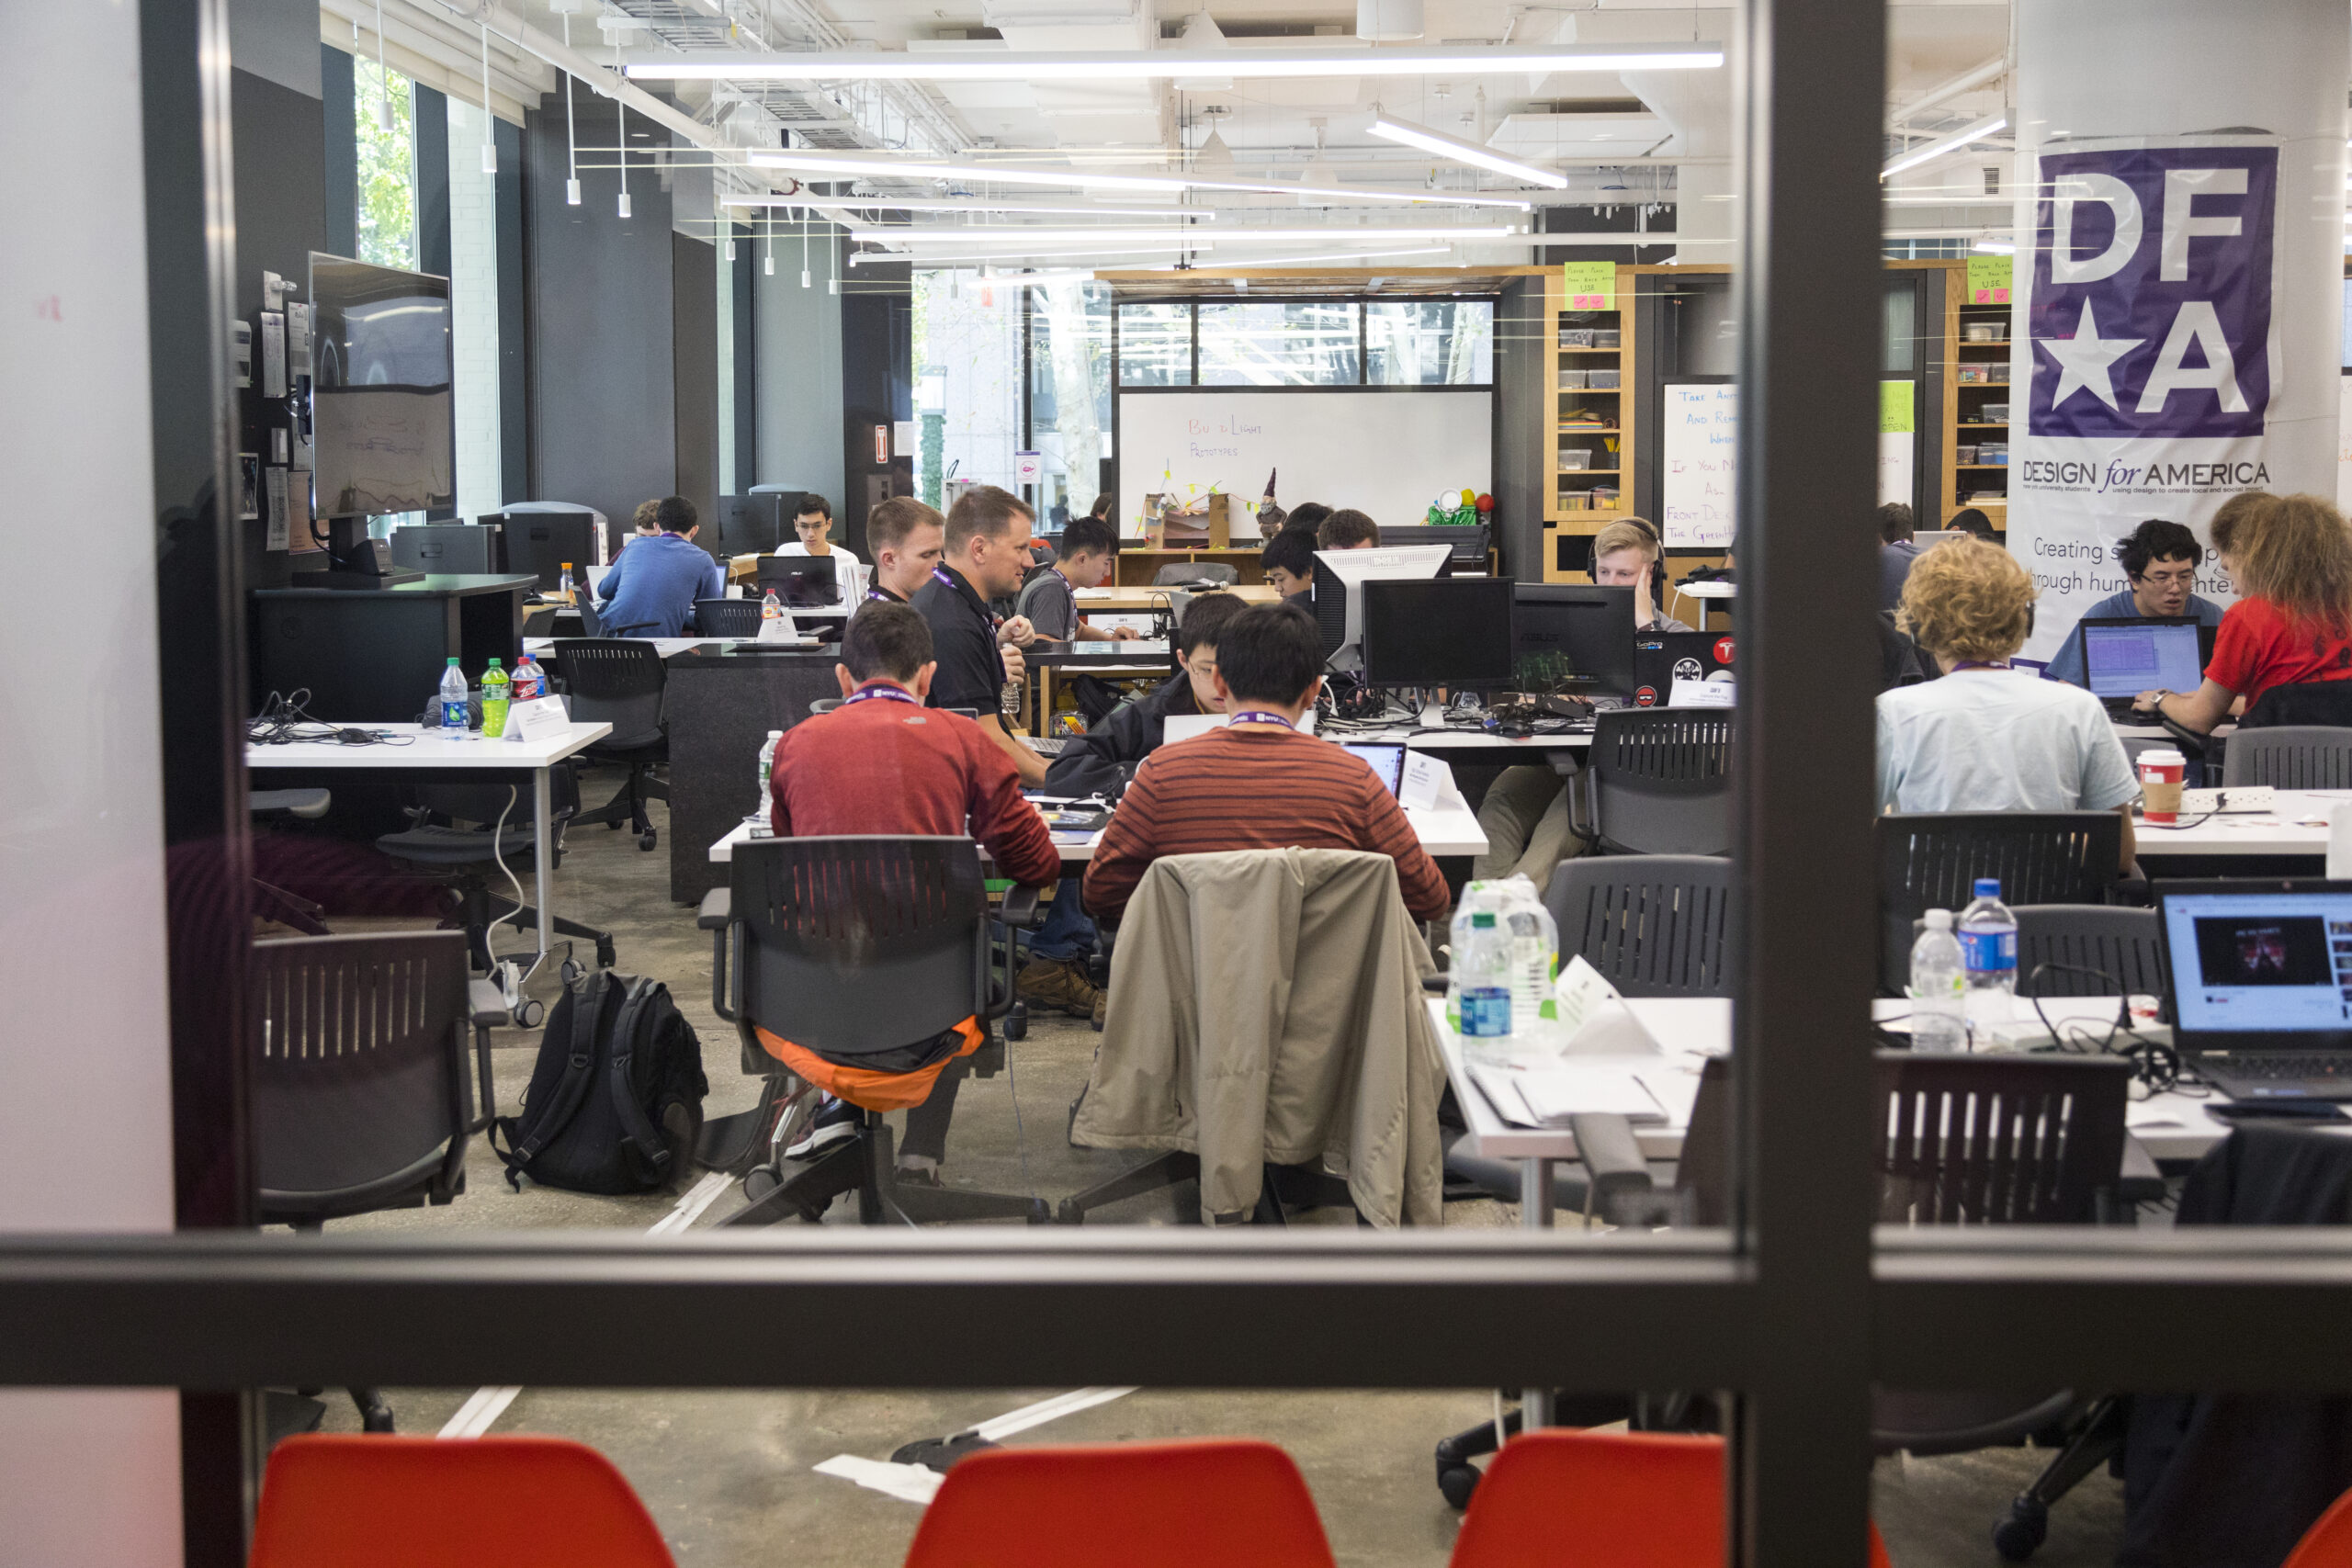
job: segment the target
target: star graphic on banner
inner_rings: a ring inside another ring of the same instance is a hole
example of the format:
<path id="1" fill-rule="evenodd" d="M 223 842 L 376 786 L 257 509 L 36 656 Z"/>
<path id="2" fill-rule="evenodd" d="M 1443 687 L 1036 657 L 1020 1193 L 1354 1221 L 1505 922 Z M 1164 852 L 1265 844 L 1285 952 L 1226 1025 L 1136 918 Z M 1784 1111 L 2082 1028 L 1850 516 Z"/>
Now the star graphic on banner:
<path id="1" fill-rule="evenodd" d="M 2053 411 L 2076 390 L 2087 389 L 2111 410 L 2119 409 L 2109 373 L 2114 362 L 2146 341 L 2138 339 L 2100 339 L 2090 301 L 2086 299 L 2072 339 L 2049 338 L 2041 340 L 2041 345 L 2061 367 L 2061 377 L 2050 400 Z"/>

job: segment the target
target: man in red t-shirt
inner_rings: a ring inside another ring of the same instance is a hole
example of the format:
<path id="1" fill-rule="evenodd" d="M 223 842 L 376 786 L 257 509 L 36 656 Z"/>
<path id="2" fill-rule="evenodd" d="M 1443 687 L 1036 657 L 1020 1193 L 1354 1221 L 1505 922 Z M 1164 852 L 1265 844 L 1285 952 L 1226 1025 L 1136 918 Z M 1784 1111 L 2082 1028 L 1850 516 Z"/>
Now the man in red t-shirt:
<path id="1" fill-rule="evenodd" d="M 844 705 L 787 731 L 776 748 L 771 775 L 771 823 L 777 837 L 873 834 L 970 836 L 985 846 L 1000 874 L 1025 886 L 1045 886 L 1058 879 L 1061 863 L 1043 818 L 1023 796 L 1012 762 L 970 719 L 923 705 L 934 670 L 930 626 L 920 613 L 904 604 L 873 602 L 849 621 L 836 670 Z M 855 1109 L 844 1098 L 876 1110 L 908 1108 L 907 1128 L 898 1162 L 900 1179 L 935 1182 L 964 1060 L 984 1038 L 976 1019 L 935 1037 L 879 1056 L 834 1059 L 760 1029 L 761 1043 L 798 1076 L 829 1093 L 829 1102 L 785 1156 L 805 1159 L 854 1134 Z"/>

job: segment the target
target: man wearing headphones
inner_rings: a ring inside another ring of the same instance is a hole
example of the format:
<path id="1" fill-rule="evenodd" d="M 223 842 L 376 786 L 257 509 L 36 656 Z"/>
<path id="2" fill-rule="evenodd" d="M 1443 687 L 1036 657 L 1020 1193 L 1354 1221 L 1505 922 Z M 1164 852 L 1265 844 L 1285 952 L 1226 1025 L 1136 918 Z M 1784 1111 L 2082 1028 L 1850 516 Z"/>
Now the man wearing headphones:
<path id="1" fill-rule="evenodd" d="M 1659 604 L 1662 597 L 1657 570 L 1663 552 L 1657 533 L 1647 520 L 1628 516 L 1608 525 L 1593 539 L 1591 577 L 1598 585 L 1634 587 L 1635 630 L 1686 632 L 1695 628 L 1665 615 Z"/>

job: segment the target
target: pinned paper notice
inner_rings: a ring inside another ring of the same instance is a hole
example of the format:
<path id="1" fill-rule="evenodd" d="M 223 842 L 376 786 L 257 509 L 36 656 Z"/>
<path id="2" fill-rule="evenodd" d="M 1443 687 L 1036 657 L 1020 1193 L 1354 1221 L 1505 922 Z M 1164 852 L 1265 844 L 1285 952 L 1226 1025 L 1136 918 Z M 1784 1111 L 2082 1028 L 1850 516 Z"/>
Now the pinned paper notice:
<path id="1" fill-rule="evenodd" d="M 1559 1024 L 1566 1038 L 1563 1055 L 1617 1055 L 1658 1054 L 1662 1048 L 1626 1005 L 1612 985 L 1580 955 L 1573 955 L 1562 968 L 1554 986 Z"/>

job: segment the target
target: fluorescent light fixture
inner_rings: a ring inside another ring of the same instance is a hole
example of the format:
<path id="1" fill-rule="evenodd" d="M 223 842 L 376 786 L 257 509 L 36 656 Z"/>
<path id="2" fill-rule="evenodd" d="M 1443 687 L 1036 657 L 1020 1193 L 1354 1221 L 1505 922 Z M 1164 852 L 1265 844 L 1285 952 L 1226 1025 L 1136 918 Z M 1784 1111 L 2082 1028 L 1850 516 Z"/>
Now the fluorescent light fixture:
<path id="1" fill-rule="evenodd" d="M 1141 244 L 1073 250 L 1015 251 L 978 254 L 925 252 L 859 253 L 850 256 L 851 266 L 907 262 L 960 266 L 996 262 L 1058 262 L 1112 256 L 1210 252 L 1214 246 L 1205 240 L 1194 244 Z"/>
<path id="2" fill-rule="evenodd" d="M 2008 121 L 2005 112 L 1987 117 L 1905 153 L 1885 164 L 1880 177 L 1886 178 L 1971 144 L 2007 128 Z"/>
<path id="3" fill-rule="evenodd" d="M 1372 136 L 1421 149 L 1444 158 L 1476 166 L 1550 188 L 1565 189 L 1568 183 L 1566 176 L 1498 153 L 1476 143 L 1376 113 L 1369 129 Z"/>
<path id="4" fill-rule="evenodd" d="M 1972 247 L 1973 251 L 1984 254 L 2014 255 L 2016 249 L 2014 243 L 1987 240 L 1977 240 Z"/>
<path id="5" fill-rule="evenodd" d="M 1246 267 L 1292 266 L 1352 261 L 1447 254 L 1451 247 L 1442 245 L 1410 248 L 1261 258 L 1227 261 L 1224 265 Z"/>
<path id="6" fill-rule="evenodd" d="M 1298 47 L 1253 49 L 1050 51 L 815 51 L 662 57 L 628 64 L 626 74 L 639 80 L 823 81 L 881 80 L 924 82 L 1012 81 L 1043 82 L 1442 75 L 1452 77 L 1720 68 L 1725 58 L 1720 43 L 1698 43 L 1594 48 L 1452 46 L 1404 49 Z"/>
<path id="7" fill-rule="evenodd" d="M 865 197 L 828 197 L 802 194 L 798 195 L 739 196 L 723 198 L 722 206 L 749 209 L 830 208 L 858 210 L 893 210 L 952 212 L 988 211 L 1039 215 L 1215 220 L 1215 211 L 1176 207 L 1114 208 L 1091 205 L 1060 205 L 971 198 Z"/>
<path id="8" fill-rule="evenodd" d="M 796 149 L 752 152 L 746 160 L 752 167 L 870 178 L 920 179 L 1178 193 L 1190 189 L 1227 190 L 1316 197 L 1336 202 L 1390 201 L 1434 205 L 1484 206 L 1532 211 L 1533 203 L 1521 197 L 1422 190 L 1393 190 L 1375 187 L 1321 187 L 1286 182 L 1200 177 L 1187 175 L 1132 174 L 933 159 L 909 159 Z"/>
<path id="9" fill-rule="evenodd" d="M 870 243 L 1000 244 L 1026 241 L 1039 244 L 1103 243 L 1150 243 L 1170 238 L 1168 229 L 1057 229 L 978 225 L 967 227 L 899 227 L 851 229 L 850 239 Z M 1514 225 L 1480 227 L 1402 227 L 1248 229 L 1227 227 L 1202 236 L 1227 246 L 1249 243 L 1339 243 L 1356 239 L 1370 242 L 1450 240 L 1510 240 L 1521 234 Z"/>

